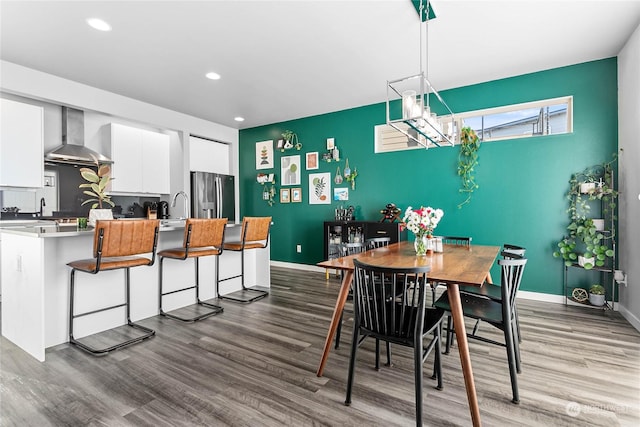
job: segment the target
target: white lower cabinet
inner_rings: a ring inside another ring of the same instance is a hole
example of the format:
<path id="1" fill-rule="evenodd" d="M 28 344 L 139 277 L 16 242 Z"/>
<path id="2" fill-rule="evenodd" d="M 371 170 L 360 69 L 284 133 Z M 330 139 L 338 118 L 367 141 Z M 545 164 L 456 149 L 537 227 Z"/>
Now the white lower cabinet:
<path id="1" fill-rule="evenodd" d="M 43 186 L 44 159 L 43 144 L 43 111 L 42 107 L 1 98 L 0 111 L 0 186 L 39 188 Z"/>
<path id="2" fill-rule="evenodd" d="M 111 192 L 169 194 L 170 190 L 169 170 L 170 166 L 170 158 L 169 135 L 113 123 L 111 123 L 111 154 L 113 162 Z"/>

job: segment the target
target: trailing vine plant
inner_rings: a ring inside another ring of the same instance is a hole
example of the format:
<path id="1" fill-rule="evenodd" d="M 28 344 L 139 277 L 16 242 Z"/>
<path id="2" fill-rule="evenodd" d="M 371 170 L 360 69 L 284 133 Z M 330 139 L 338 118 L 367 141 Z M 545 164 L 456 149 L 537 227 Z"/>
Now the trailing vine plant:
<path id="1" fill-rule="evenodd" d="M 559 249 L 553 253 L 554 257 L 562 258 L 566 265 L 570 266 L 577 261 L 578 254 L 582 254 L 586 258 L 595 258 L 593 263 L 588 262 L 584 264 L 585 269 L 604 266 L 606 258 L 614 257 L 614 251 L 602 243 L 615 237 L 615 227 L 606 233 L 600 232 L 596 229 L 593 219 L 587 216 L 590 212 L 590 206 L 589 202 L 597 200 L 602 202 L 602 214 L 604 218 L 616 220 L 615 212 L 618 193 L 612 186 L 613 180 L 613 164 L 618 156 L 614 153 L 612 160 L 601 165 L 592 166 L 572 175 L 569 181 L 569 189 L 566 196 L 569 202 L 568 212 L 570 221 L 567 227 L 569 234 L 557 243 Z M 595 183 L 594 188 L 585 193 L 580 190 L 583 183 Z M 580 242 L 582 247 L 577 247 Z"/>
<path id="2" fill-rule="evenodd" d="M 457 206 L 461 208 L 466 204 L 470 202 L 473 193 L 479 186 L 475 181 L 474 170 L 478 163 L 478 152 L 481 143 L 475 131 L 469 127 L 462 127 L 460 135 L 460 150 L 458 158 L 458 166 L 457 170 L 458 174 L 461 178 L 462 183 L 459 192 L 466 195 L 466 199 Z"/>

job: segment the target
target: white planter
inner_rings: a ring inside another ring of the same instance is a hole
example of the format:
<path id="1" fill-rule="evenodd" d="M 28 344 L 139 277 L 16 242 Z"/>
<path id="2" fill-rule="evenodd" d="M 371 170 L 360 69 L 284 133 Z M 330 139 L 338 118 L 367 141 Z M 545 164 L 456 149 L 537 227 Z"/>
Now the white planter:
<path id="1" fill-rule="evenodd" d="M 591 265 L 595 265 L 595 257 L 585 258 L 584 256 L 580 255 L 578 255 L 578 264 L 583 267 L 584 267 L 585 264 L 590 263 Z"/>
<path id="2" fill-rule="evenodd" d="M 604 219 L 593 219 L 593 223 L 597 231 L 604 231 L 604 226 L 605 224 Z"/>
<path id="3" fill-rule="evenodd" d="M 88 225 L 95 227 L 97 220 L 108 220 L 113 219 L 113 214 L 111 209 L 90 209 L 89 214 Z"/>
<path id="4" fill-rule="evenodd" d="M 591 305 L 598 306 L 603 306 L 605 303 L 605 295 L 602 295 L 589 293 L 589 301 Z"/>
<path id="5" fill-rule="evenodd" d="M 589 182 L 587 183 L 580 183 L 580 191 L 582 194 L 586 194 L 595 191 L 596 185 L 597 184 L 593 182 Z"/>

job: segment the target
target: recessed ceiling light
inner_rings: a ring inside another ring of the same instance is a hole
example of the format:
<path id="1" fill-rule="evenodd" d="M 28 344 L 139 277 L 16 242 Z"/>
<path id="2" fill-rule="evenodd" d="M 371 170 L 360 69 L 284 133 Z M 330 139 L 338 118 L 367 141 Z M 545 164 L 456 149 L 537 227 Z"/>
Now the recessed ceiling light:
<path id="1" fill-rule="evenodd" d="M 234 120 L 238 122 L 243 122 L 245 119 L 243 117 L 237 116 L 239 117 L 235 117 Z"/>
<path id="2" fill-rule="evenodd" d="M 206 77 L 212 80 L 217 80 L 221 78 L 222 77 L 218 74 L 214 72 L 210 72 L 206 74 Z"/>
<path id="3" fill-rule="evenodd" d="M 111 31 L 111 26 L 106 22 L 100 19 L 96 18 L 89 18 L 88 20 L 87 18 L 87 23 L 93 28 L 100 31 Z"/>

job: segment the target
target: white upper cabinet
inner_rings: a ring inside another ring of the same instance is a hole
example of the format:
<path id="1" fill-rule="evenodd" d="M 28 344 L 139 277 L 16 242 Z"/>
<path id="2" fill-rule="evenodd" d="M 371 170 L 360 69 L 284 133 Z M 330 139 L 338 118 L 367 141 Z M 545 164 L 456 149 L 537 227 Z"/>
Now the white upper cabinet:
<path id="1" fill-rule="evenodd" d="M 170 166 L 169 135 L 158 133 L 123 125 L 111 123 L 111 155 L 113 161 L 111 191 L 116 192 L 136 193 L 169 194 L 170 190 L 169 170 Z"/>
<path id="2" fill-rule="evenodd" d="M 189 165 L 191 171 L 196 171 L 217 173 L 230 175 L 230 145 L 208 140 L 190 135 L 190 146 Z"/>
<path id="3" fill-rule="evenodd" d="M 142 133 L 142 147 L 143 159 L 142 164 L 143 186 L 144 192 L 164 194 L 170 193 L 170 176 L 169 172 L 170 164 L 170 152 L 169 135 L 143 130 Z"/>
<path id="4" fill-rule="evenodd" d="M 41 107 L 5 99 L 1 99 L 0 109 L 1 113 L 0 126 L 0 186 L 23 187 L 38 188 L 43 186 L 44 161 L 43 140 L 43 108 Z"/>
<path id="5" fill-rule="evenodd" d="M 111 183 L 111 191 L 116 192 L 142 192 L 142 169 L 141 165 L 142 151 L 141 130 L 126 126 L 115 124 L 111 124 L 111 154 L 113 162 L 111 175 L 113 179 Z"/>

